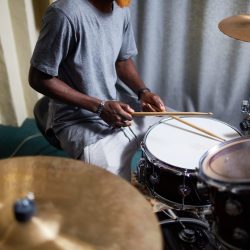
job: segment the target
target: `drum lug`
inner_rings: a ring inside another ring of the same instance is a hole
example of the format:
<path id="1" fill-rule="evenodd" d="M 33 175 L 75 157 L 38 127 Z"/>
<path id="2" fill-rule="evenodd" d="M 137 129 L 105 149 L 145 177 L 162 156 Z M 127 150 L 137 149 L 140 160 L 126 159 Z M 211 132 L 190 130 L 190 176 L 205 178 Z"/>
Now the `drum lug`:
<path id="1" fill-rule="evenodd" d="M 221 192 L 229 192 L 230 191 L 229 187 L 225 186 L 220 186 L 219 188 L 218 186 L 218 191 Z"/>
<path id="2" fill-rule="evenodd" d="M 244 192 L 249 193 L 250 193 L 250 189 L 249 186 L 245 186 L 241 185 L 243 186 L 233 187 L 231 190 L 231 192 L 234 194 L 246 193 Z"/>
<path id="3" fill-rule="evenodd" d="M 199 194 L 204 194 L 202 195 L 207 194 L 208 194 L 208 188 L 206 184 L 202 182 L 200 182 L 198 181 L 196 185 L 197 187 L 198 192 L 199 190 Z"/>
<path id="4" fill-rule="evenodd" d="M 143 141 L 140 143 L 141 149 L 145 154 L 145 143 Z"/>
<path id="5" fill-rule="evenodd" d="M 154 173 L 151 174 L 149 178 L 150 182 L 153 186 L 159 183 L 160 179 L 159 175 L 158 174 L 154 172 Z"/>
<path id="6" fill-rule="evenodd" d="M 247 242 L 249 239 L 249 233 L 245 230 L 241 228 L 235 228 L 233 232 L 233 239 L 241 242 Z"/>
<path id="7" fill-rule="evenodd" d="M 189 186 L 185 185 L 180 185 L 179 188 L 179 193 L 183 196 L 181 197 L 185 197 L 188 196 L 191 192 L 191 188 Z"/>
<path id="8" fill-rule="evenodd" d="M 146 162 L 144 158 L 141 158 L 138 163 L 137 168 L 137 173 L 136 175 L 139 183 L 145 183 L 145 175 L 144 171 Z"/>

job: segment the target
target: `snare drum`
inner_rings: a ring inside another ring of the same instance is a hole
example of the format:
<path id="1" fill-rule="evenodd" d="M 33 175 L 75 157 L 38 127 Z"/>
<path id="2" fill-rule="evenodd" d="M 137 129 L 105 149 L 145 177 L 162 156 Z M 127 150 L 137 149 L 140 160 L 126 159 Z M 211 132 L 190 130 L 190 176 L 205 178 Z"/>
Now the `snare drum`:
<path id="1" fill-rule="evenodd" d="M 199 172 L 199 177 L 209 186 L 210 199 L 213 206 L 214 224 L 214 229 L 216 234 L 221 241 L 229 247 L 235 249 L 249 249 L 250 245 L 250 137 L 244 137 L 223 143 L 211 149 L 201 158 Z"/>
<path id="2" fill-rule="evenodd" d="M 138 165 L 138 171 L 139 181 L 144 183 L 155 197 L 174 208 L 185 209 L 208 206 L 210 205 L 208 194 L 197 187 L 197 173 L 200 157 L 212 147 L 220 143 L 217 139 L 212 138 L 201 132 L 176 120 L 171 118 L 164 119 L 151 127 L 147 132 L 141 145 L 144 156 Z M 181 118 L 202 128 L 209 130 L 215 134 L 219 135 L 227 140 L 234 138 L 239 137 L 240 133 L 234 128 L 216 119 L 200 117 L 187 117 Z"/>

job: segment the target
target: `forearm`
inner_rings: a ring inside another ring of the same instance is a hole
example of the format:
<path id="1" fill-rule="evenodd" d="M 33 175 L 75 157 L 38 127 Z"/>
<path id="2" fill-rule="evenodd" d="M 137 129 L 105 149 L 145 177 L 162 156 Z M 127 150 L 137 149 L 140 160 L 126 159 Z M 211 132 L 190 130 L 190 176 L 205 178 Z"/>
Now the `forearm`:
<path id="1" fill-rule="evenodd" d="M 128 60 L 121 61 L 117 61 L 116 66 L 117 73 L 119 78 L 129 87 L 137 94 L 139 101 L 140 99 L 141 106 L 144 111 L 163 111 L 165 110 L 165 106 L 163 102 L 159 96 L 149 90 L 143 81 L 140 77 L 134 64 L 132 60 L 128 58 Z"/>
<path id="2" fill-rule="evenodd" d="M 140 77 L 135 65 L 131 58 L 127 60 L 121 61 L 117 61 L 116 66 L 116 68 L 117 74 L 120 80 L 122 81 L 137 94 L 138 94 L 138 90 L 142 89 L 147 88 L 147 87 L 143 81 Z"/>
<path id="3" fill-rule="evenodd" d="M 29 80 L 30 86 L 39 92 L 54 99 L 56 99 L 62 102 L 88 110 L 92 112 L 96 112 L 101 100 L 93 97 L 88 96 L 72 88 L 58 78 L 47 75 L 31 67 L 29 74 Z"/>

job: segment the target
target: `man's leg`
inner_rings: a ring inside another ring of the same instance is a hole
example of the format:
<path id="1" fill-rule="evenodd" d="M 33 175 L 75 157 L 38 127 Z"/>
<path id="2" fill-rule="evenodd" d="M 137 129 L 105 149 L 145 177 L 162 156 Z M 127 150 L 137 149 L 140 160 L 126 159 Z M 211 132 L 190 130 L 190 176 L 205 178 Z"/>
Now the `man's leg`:
<path id="1" fill-rule="evenodd" d="M 147 117 L 135 119 L 131 127 L 121 128 L 123 129 L 118 130 L 111 135 L 109 135 L 95 143 L 84 148 L 84 152 L 80 157 L 80 159 L 91 164 L 100 166 L 111 172 L 124 178 L 130 181 L 131 169 L 131 162 L 133 157 L 136 152 L 140 147 L 140 144 L 146 132 L 151 126 L 160 121 L 163 117 Z"/>

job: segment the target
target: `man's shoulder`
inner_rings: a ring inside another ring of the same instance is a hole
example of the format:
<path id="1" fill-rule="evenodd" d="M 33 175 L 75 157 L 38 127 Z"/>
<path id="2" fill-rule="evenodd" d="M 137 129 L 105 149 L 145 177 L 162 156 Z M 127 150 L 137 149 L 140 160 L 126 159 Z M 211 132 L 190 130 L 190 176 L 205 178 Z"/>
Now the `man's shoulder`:
<path id="1" fill-rule="evenodd" d="M 87 1 L 89 0 L 58 0 L 54 2 L 49 6 L 49 10 L 51 10 L 55 11 L 60 12 L 69 17 L 74 17 L 78 11 L 76 10 L 83 9 L 87 6 Z"/>

